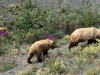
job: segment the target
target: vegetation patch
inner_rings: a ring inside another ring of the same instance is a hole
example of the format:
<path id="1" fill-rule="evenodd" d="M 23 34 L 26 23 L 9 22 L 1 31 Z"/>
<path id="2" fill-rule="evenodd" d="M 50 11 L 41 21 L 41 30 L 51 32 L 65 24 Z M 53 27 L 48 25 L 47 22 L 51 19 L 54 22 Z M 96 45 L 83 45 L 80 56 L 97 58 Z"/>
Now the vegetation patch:
<path id="1" fill-rule="evenodd" d="M 43 64 L 43 68 L 38 70 L 37 73 L 37 75 L 41 75 L 42 73 L 42 75 L 51 74 L 56 74 L 54 75 L 62 74 L 65 70 L 65 66 L 64 61 L 57 59 L 50 59 Z"/>
<path id="2" fill-rule="evenodd" d="M 66 0 L 58 0 L 58 5 L 57 9 L 53 9 L 55 8 L 51 6 L 52 7 L 41 8 L 36 2 L 32 3 L 31 0 L 29 0 L 24 4 L 23 5 L 17 4 L 13 4 L 9 5 L 7 10 L 5 11 L 0 5 L 0 14 L 1 14 L 8 11 L 11 15 L 14 18 L 10 20 L 10 17 L 0 16 L 0 26 L 7 27 L 8 31 L 8 33 L 4 35 L 4 33 L 1 34 L 5 36 L 1 36 L 0 34 L 0 73 L 6 71 L 7 71 L 17 66 L 15 60 L 8 56 L 16 57 L 16 55 L 20 54 L 20 45 L 24 43 L 31 44 L 38 40 L 45 39 L 50 39 L 56 41 L 56 47 L 64 47 L 62 46 L 65 44 L 69 44 L 70 38 L 70 34 L 76 29 L 82 27 L 89 27 L 93 26 L 97 28 L 99 28 L 100 22 L 100 12 L 97 10 L 100 9 L 100 5 L 96 4 L 95 1 L 93 3 L 88 0 L 82 0 L 82 2 L 80 2 L 81 6 L 77 9 L 73 9 L 69 3 L 68 2 L 65 6 L 64 1 Z M 37 75 L 50 75 L 48 74 L 55 75 L 63 74 L 68 75 L 66 74 L 73 75 L 83 75 L 81 74 L 88 75 L 98 75 L 100 71 L 100 68 L 98 67 L 100 64 L 100 39 L 99 41 L 98 39 L 99 43 L 95 44 L 87 45 L 86 42 L 81 45 L 74 47 L 69 51 L 69 49 L 64 49 L 66 53 L 64 55 L 53 58 L 50 59 L 44 62 L 42 68 L 38 69 L 34 72 L 34 70 L 26 70 L 19 73 L 17 74 L 22 75 L 31 75 L 37 73 Z M 21 56 L 27 54 L 22 52 L 21 55 Z M 53 6 L 53 2 L 51 2 L 52 4 Z M 64 48 L 60 49 L 62 50 Z M 15 49 L 17 50 L 12 50 Z M 6 60 L 9 59 L 11 60 Z"/>
<path id="3" fill-rule="evenodd" d="M 23 70 L 18 72 L 17 75 L 33 75 L 35 72 L 35 70 L 33 69 L 29 70 Z"/>
<path id="4" fill-rule="evenodd" d="M 17 66 L 18 65 L 14 62 L 16 61 L 14 61 L 7 63 L 9 61 L 5 62 L 4 62 L 0 64 L 0 73 L 10 70 Z"/>

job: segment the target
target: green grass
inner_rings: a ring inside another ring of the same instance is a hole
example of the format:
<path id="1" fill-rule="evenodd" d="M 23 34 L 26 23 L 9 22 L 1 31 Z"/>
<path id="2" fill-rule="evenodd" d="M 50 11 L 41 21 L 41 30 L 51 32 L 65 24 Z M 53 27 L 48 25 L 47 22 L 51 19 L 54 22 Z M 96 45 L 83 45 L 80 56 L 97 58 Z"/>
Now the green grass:
<path id="1" fill-rule="evenodd" d="M 23 70 L 18 72 L 17 75 L 34 75 L 35 70 L 33 69 L 29 70 Z"/>
<path id="2" fill-rule="evenodd" d="M 70 35 L 67 35 L 63 36 L 60 40 L 59 38 L 56 42 L 56 46 L 58 47 L 65 44 L 68 44 L 70 39 Z"/>
<path id="3" fill-rule="evenodd" d="M 49 74 L 53 75 L 51 74 L 55 75 L 62 74 L 65 70 L 65 66 L 64 61 L 58 59 L 52 58 L 47 61 L 43 63 L 43 68 L 37 71 L 37 74 L 41 75 L 39 74 L 45 75 Z"/>
<path id="4" fill-rule="evenodd" d="M 88 70 L 87 69 L 86 75 L 99 75 L 100 73 L 100 68 L 98 67 L 94 67 L 92 68 Z"/>
<path id="5" fill-rule="evenodd" d="M 0 73 L 10 70 L 17 66 L 15 62 L 9 63 L 7 63 L 8 61 L 7 62 L 1 65 L 0 68 Z"/>

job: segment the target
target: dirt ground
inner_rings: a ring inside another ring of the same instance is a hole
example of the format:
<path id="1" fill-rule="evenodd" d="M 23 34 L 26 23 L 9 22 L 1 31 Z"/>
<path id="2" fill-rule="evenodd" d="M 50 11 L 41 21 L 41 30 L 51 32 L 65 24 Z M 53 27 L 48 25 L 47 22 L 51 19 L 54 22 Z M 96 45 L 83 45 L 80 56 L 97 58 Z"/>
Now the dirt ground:
<path id="1" fill-rule="evenodd" d="M 24 45 L 21 45 L 20 49 L 20 53 L 18 55 L 14 56 L 14 58 L 16 62 L 17 66 L 10 70 L 2 73 L 0 75 L 19 75 L 16 73 L 20 73 L 18 72 L 25 70 L 29 70 L 34 67 L 31 65 L 35 65 L 34 69 L 35 68 L 41 68 L 43 63 L 37 63 L 36 61 L 36 57 L 35 56 L 32 58 L 33 64 L 28 64 L 26 60 L 27 58 L 27 54 L 30 46 L 26 44 L 22 44 Z M 54 50 L 49 50 L 49 57 L 60 57 L 61 58 L 60 54 L 63 55 L 65 54 L 68 47 L 68 45 L 64 45 L 58 48 L 52 49 Z M 7 58 L 10 59 L 12 58 Z"/>

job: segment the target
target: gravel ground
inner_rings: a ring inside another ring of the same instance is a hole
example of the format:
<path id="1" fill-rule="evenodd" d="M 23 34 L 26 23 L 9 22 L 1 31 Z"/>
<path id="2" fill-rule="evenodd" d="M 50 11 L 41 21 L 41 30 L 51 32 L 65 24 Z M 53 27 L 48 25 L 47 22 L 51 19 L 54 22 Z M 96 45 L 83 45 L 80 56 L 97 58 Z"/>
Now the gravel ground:
<path id="1" fill-rule="evenodd" d="M 10 70 L 6 72 L 1 73 L 0 75 L 17 75 L 18 72 L 25 70 L 30 70 L 31 69 L 33 64 L 36 65 L 36 68 L 41 68 L 43 63 L 38 63 L 36 62 L 36 58 L 34 57 L 33 56 L 32 61 L 35 63 L 31 64 L 28 64 L 26 60 L 27 58 L 27 54 L 29 47 L 29 45 L 25 44 L 21 46 L 20 49 L 21 53 L 17 56 L 16 55 L 16 60 L 17 66 Z M 57 55 L 57 58 L 59 54 L 64 55 L 65 54 L 68 47 L 68 45 L 64 45 L 58 48 L 52 49 L 54 50 L 49 50 L 49 56 L 56 57 Z"/>

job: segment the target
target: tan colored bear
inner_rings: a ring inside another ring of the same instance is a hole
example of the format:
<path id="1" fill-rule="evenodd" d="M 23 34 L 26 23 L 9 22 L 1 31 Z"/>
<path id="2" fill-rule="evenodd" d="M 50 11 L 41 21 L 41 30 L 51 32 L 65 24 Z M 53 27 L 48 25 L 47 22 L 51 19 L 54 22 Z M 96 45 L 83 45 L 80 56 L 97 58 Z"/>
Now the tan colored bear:
<path id="1" fill-rule="evenodd" d="M 42 60 L 41 56 L 43 52 L 43 56 L 47 55 L 48 54 L 48 50 L 51 48 L 52 50 L 54 47 L 54 41 L 47 39 L 43 40 L 37 41 L 35 43 L 31 45 L 28 55 L 27 61 L 29 64 L 33 62 L 30 61 L 31 59 L 34 55 L 35 54 L 37 58 L 38 62 L 41 62 Z"/>
<path id="2" fill-rule="evenodd" d="M 0 31 L 3 31 L 8 29 L 5 27 L 0 27 Z"/>
<path id="3" fill-rule="evenodd" d="M 81 28 L 77 29 L 71 34 L 70 41 L 69 49 L 74 46 L 77 46 L 79 42 L 83 42 L 88 41 L 88 44 L 90 44 L 94 42 L 95 43 L 96 41 L 97 43 L 96 38 L 100 39 L 100 30 L 94 27 L 90 27 L 88 28 Z"/>

